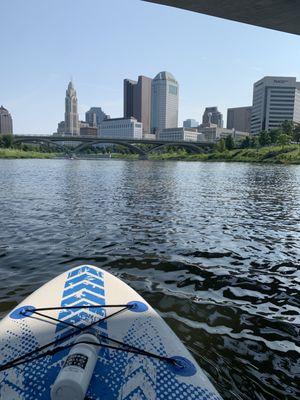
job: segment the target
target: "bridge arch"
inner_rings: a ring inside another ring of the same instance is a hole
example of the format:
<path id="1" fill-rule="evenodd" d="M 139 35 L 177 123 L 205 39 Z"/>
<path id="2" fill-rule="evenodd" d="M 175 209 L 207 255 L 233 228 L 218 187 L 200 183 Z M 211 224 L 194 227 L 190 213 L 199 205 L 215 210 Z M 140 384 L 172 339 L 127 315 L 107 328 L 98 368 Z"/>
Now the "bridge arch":
<path id="1" fill-rule="evenodd" d="M 31 137 L 33 138 L 15 138 L 14 141 L 15 144 L 22 143 L 42 144 L 45 143 L 56 148 L 61 150 L 65 153 L 69 154 L 73 152 L 71 148 L 68 148 L 68 147 L 57 143 L 51 140 L 38 138 Z"/>
<path id="2" fill-rule="evenodd" d="M 193 143 L 189 142 L 183 143 L 169 143 L 169 142 L 167 143 L 159 144 L 148 151 L 147 154 L 150 154 L 165 147 L 169 146 L 176 147 L 180 148 L 181 147 L 187 148 L 189 150 L 193 153 L 200 153 L 202 147 Z"/>
<path id="3" fill-rule="evenodd" d="M 75 153 L 79 153 L 84 148 L 102 143 L 105 144 L 113 144 L 122 146 L 128 149 L 132 152 L 139 155 L 140 159 L 147 159 L 149 154 L 153 153 L 168 146 L 185 148 L 191 152 L 196 153 L 200 153 L 201 149 L 206 150 L 214 145 L 212 142 L 200 142 L 168 141 L 156 140 L 120 138 L 90 137 L 92 136 L 51 136 L 41 135 L 37 136 L 23 135 L 23 136 L 14 136 L 14 143 L 44 143 L 55 147 L 70 156 Z M 147 144 L 151 146 L 151 148 L 139 147 L 140 144 Z M 69 142 L 77 142 L 76 147 L 69 146 Z"/>
<path id="4" fill-rule="evenodd" d="M 133 152 L 133 153 L 138 154 L 141 158 L 145 158 L 147 157 L 147 153 L 141 149 L 139 147 L 132 144 L 117 140 L 117 139 L 102 138 L 100 139 L 89 142 L 82 143 L 74 149 L 74 153 L 77 153 L 83 149 L 94 145 L 100 144 L 112 144 L 119 145 L 123 147 L 127 148 Z"/>

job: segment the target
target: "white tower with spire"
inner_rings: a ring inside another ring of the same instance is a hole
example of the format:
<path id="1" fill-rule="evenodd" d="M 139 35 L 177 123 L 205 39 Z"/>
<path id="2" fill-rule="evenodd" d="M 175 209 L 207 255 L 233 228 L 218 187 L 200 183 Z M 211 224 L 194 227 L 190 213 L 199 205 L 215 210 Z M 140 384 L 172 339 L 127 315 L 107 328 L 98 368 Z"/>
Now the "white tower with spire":
<path id="1" fill-rule="evenodd" d="M 68 87 L 66 91 L 65 104 L 65 134 L 71 135 L 73 136 L 77 136 L 80 134 L 79 121 L 78 113 L 77 108 L 77 97 L 76 92 L 74 88 L 72 80 L 68 83 Z"/>

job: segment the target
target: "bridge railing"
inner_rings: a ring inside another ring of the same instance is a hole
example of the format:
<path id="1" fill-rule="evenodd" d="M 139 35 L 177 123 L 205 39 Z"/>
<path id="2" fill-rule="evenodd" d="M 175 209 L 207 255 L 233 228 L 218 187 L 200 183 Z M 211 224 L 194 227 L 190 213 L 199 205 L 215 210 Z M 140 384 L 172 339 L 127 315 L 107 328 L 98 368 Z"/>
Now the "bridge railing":
<path id="1" fill-rule="evenodd" d="M 141 138 L 143 139 L 129 138 L 125 138 L 93 136 L 74 136 L 52 135 L 14 135 L 15 140 L 20 141 L 22 140 L 27 141 L 34 140 L 41 141 L 45 140 L 46 141 L 81 142 L 89 142 L 110 143 L 116 142 L 125 143 L 148 144 L 157 145 L 161 144 L 180 145 L 180 144 L 185 145 L 189 143 L 192 144 L 202 146 L 212 146 L 215 142 L 210 142 L 187 140 L 183 140 L 157 139 L 149 139 Z"/>

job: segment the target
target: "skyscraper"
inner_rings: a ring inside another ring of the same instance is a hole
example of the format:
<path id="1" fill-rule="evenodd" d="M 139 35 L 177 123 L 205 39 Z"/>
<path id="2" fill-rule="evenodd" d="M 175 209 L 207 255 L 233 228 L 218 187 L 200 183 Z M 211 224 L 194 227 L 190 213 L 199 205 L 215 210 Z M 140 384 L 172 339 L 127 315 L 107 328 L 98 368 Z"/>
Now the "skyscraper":
<path id="1" fill-rule="evenodd" d="M 12 134 L 13 132 L 13 125 L 12 118 L 8 110 L 1 106 L 0 109 L 0 134 Z"/>
<path id="2" fill-rule="evenodd" d="M 252 131 L 251 130 L 251 113 L 252 107 L 250 106 L 245 106 L 247 107 L 243 107 L 229 108 L 227 111 L 227 129 L 235 129 L 239 131 L 248 132 Z"/>
<path id="3" fill-rule="evenodd" d="M 137 81 L 132 80 L 128 79 L 124 79 L 123 86 L 123 98 L 124 96 L 123 102 L 124 118 L 128 118 L 133 117 L 134 111 L 134 107 L 133 103 L 134 99 L 134 89 L 137 84 Z"/>
<path id="4" fill-rule="evenodd" d="M 218 126 L 216 127 L 223 128 L 223 116 L 216 106 L 212 107 L 206 107 L 202 118 L 202 125 L 205 126 L 209 126 L 209 124 L 214 124 Z"/>
<path id="5" fill-rule="evenodd" d="M 143 124 L 143 135 L 150 133 L 150 124 L 151 120 L 150 116 L 151 112 L 151 85 L 152 79 L 144 76 L 139 76 L 137 81 L 126 79 L 124 81 L 124 118 L 128 118 L 133 117 Z"/>
<path id="6" fill-rule="evenodd" d="M 79 127 L 79 120 L 77 108 L 77 99 L 76 92 L 74 88 L 73 83 L 71 80 L 68 85 L 68 87 L 66 91 L 65 104 L 65 134 L 74 136 L 78 136 L 80 132 Z"/>
<path id="7" fill-rule="evenodd" d="M 110 116 L 104 113 L 104 112 L 101 107 L 91 107 L 89 111 L 86 112 L 85 117 L 86 122 L 88 123 L 90 127 L 96 127 L 97 129 L 97 134 L 100 135 L 100 131 L 102 122 L 107 119 L 110 119 Z"/>
<path id="8" fill-rule="evenodd" d="M 179 87 L 178 83 L 172 74 L 168 72 L 165 71 L 158 73 L 152 82 L 151 103 L 151 131 L 154 132 L 159 131 L 163 129 L 169 128 L 173 128 L 178 126 L 178 101 L 179 97 L 178 93 Z"/>
<path id="9" fill-rule="evenodd" d="M 268 76 L 263 78 L 255 83 L 253 89 L 253 103 L 251 121 L 251 134 L 257 134 L 263 130 L 269 130 L 277 128 L 286 120 L 300 123 L 300 82 L 296 82 L 296 77 L 272 77 Z"/>

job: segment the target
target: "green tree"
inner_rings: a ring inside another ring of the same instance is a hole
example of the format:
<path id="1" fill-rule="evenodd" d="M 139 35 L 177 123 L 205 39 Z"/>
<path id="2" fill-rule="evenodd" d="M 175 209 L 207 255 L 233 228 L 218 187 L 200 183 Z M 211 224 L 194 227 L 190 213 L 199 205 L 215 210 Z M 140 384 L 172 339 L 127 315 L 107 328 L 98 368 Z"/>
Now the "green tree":
<path id="1" fill-rule="evenodd" d="M 259 133 L 258 140 L 260 146 L 266 146 L 270 144 L 271 143 L 271 139 L 269 134 L 268 132 L 264 130 Z"/>
<path id="2" fill-rule="evenodd" d="M 254 148 L 258 147 L 259 143 L 258 141 L 258 137 L 257 135 L 253 135 L 252 137 L 251 135 L 250 142 L 250 148 Z"/>
<path id="3" fill-rule="evenodd" d="M 271 131 L 270 129 L 269 135 L 270 139 L 270 143 L 273 144 L 277 143 L 278 138 L 281 133 L 282 133 L 281 129 L 272 129 Z"/>
<path id="4" fill-rule="evenodd" d="M 299 123 L 294 125 L 293 134 L 293 141 L 296 141 L 294 142 L 299 143 L 300 141 L 300 125 Z"/>
<path id="5" fill-rule="evenodd" d="M 291 140 L 291 136 L 283 133 L 281 134 L 280 134 L 278 138 L 277 143 L 282 146 L 283 149 L 285 145 L 289 144 Z"/>
<path id="6" fill-rule="evenodd" d="M 223 153 L 226 149 L 226 147 L 224 139 L 221 139 L 217 144 L 217 151 L 221 153 Z"/>
<path id="7" fill-rule="evenodd" d="M 3 134 L 5 135 L 0 135 L 1 141 L 1 146 L 5 148 L 9 148 L 12 147 L 14 139 L 13 135 L 11 134 Z"/>
<path id="8" fill-rule="evenodd" d="M 285 120 L 281 125 L 281 129 L 283 134 L 289 135 L 292 136 L 294 127 L 294 125 L 292 121 Z"/>
<path id="9" fill-rule="evenodd" d="M 226 149 L 231 150 L 233 149 L 235 144 L 234 141 L 233 137 L 230 135 L 228 135 L 225 139 L 225 143 Z"/>
<path id="10" fill-rule="evenodd" d="M 242 140 L 241 144 L 241 148 L 247 148 L 251 147 L 251 140 L 249 136 L 247 136 Z"/>

